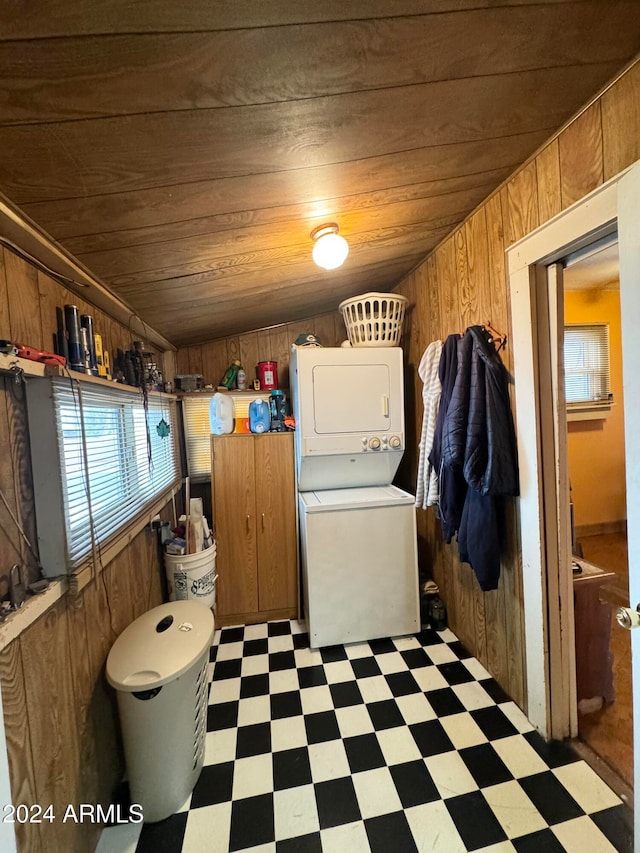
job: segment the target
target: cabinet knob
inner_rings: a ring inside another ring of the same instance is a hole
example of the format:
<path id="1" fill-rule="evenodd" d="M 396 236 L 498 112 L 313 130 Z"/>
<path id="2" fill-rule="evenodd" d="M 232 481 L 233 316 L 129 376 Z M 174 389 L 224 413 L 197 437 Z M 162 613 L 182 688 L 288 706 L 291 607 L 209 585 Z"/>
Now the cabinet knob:
<path id="1" fill-rule="evenodd" d="M 266 514 L 262 513 L 262 529 L 264 532 L 265 528 L 265 515 Z"/>
<path id="2" fill-rule="evenodd" d="M 250 530 L 250 516 L 251 515 L 247 514 L 246 519 L 246 528 L 248 534 Z"/>

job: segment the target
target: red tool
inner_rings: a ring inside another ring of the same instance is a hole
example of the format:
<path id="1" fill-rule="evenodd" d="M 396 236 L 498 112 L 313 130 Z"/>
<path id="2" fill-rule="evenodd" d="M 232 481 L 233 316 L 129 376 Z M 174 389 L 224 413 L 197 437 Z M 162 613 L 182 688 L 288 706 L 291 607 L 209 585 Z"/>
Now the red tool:
<path id="1" fill-rule="evenodd" d="M 55 365 L 66 366 L 66 357 L 57 354 L 41 350 L 25 345 L 15 343 L 14 345 L 17 350 L 17 356 L 23 358 L 50 365 Z"/>

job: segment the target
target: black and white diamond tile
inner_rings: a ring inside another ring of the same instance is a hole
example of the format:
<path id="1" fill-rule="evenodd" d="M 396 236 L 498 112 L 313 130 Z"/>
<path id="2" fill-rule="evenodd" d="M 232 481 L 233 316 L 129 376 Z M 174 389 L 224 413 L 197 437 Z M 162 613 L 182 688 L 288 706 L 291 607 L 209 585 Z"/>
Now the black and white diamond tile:
<path id="1" fill-rule="evenodd" d="M 217 630 L 210 658 L 212 673 L 203 771 L 188 802 L 179 813 L 157 825 L 145 825 L 132 843 L 130 825 L 104 831 L 99 853 L 229 853 L 242 850 L 258 853 L 403 853 L 483 851 L 529 853 L 544 851 L 625 851 L 631 848 L 620 800 L 567 745 L 545 744 L 519 709 L 449 630 L 312 651 L 302 623 L 286 621 Z M 118 848 L 117 829 L 129 834 Z"/>

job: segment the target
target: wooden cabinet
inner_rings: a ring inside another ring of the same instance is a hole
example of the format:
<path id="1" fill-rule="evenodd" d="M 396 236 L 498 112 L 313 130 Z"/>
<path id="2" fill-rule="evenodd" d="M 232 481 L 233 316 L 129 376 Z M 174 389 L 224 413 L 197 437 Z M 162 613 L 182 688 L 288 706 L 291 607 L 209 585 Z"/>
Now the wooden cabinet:
<path id="1" fill-rule="evenodd" d="M 296 500 L 292 433 L 268 433 L 255 435 L 235 434 L 212 437 L 212 498 L 214 533 L 216 541 L 217 595 L 216 620 L 219 625 L 255 623 L 275 619 L 295 618 L 298 614 L 298 578 Z"/>
<path id="2" fill-rule="evenodd" d="M 601 586 L 604 581 L 615 579 L 615 572 L 602 569 L 582 559 L 573 559 L 581 568 L 581 573 L 573 575 L 575 640 L 576 652 L 576 683 L 578 706 L 579 711 L 587 713 L 589 709 L 594 710 L 599 706 L 593 704 L 594 700 L 613 702 L 615 697 L 613 687 L 613 659 L 610 649 L 610 636 L 612 620 L 612 606 L 602 593 Z"/>

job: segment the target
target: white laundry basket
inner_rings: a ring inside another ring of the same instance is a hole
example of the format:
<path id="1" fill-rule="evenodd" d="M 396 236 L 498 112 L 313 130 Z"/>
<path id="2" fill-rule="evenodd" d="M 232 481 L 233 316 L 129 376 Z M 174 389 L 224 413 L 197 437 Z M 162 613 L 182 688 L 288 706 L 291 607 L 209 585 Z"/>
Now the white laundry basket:
<path id="1" fill-rule="evenodd" d="M 370 292 L 340 302 L 339 308 L 342 313 L 350 343 L 354 347 L 363 347 L 398 346 L 402 335 L 405 312 L 408 299 L 398 294 Z"/>
<path id="2" fill-rule="evenodd" d="M 148 611 L 130 624 L 116 640 L 107 658 L 106 675 L 109 684 L 116 689 L 130 793 L 132 803 L 142 805 L 144 822 L 157 822 L 175 813 L 184 803 L 193 789 L 203 766 L 208 694 L 208 673 L 209 651 L 213 639 L 214 619 L 210 609 L 197 601 L 169 602 Z"/>
<path id="3" fill-rule="evenodd" d="M 180 600 L 198 600 L 213 609 L 215 602 L 215 588 L 217 576 L 215 572 L 216 545 L 214 541 L 209 548 L 194 554 L 184 555 L 173 555 L 164 553 L 165 568 L 169 590 L 169 597 L 171 601 Z"/>

